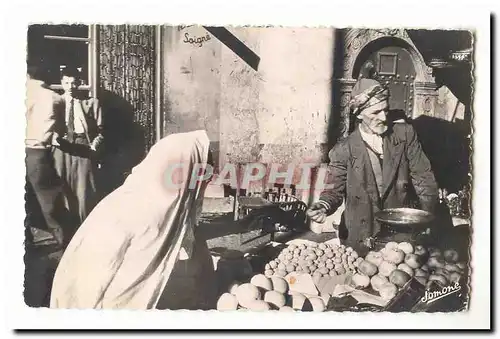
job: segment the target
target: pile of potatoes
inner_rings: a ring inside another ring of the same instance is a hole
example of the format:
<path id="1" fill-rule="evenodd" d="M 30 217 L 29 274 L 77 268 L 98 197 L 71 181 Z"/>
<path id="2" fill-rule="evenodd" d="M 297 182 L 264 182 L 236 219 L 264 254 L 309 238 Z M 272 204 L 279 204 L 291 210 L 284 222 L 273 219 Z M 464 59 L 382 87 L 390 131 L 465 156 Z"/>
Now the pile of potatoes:
<path id="1" fill-rule="evenodd" d="M 377 252 L 373 251 L 369 252 L 361 263 L 358 264 L 357 273 L 353 275 L 351 283 L 357 288 L 366 288 L 371 286 L 373 290 L 377 291 L 383 299 L 389 300 L 393 298 L 397 293 L 410 279 L 414 278 L 423 285 L 428 286 L 433 281 L 437 281 L 443 285 L 460 280 L 461 276 L 464 272 L 465 266 L 463 263 L 456 263 L 458 260 L 458 253 L 453 250 L 446 250 L 443 255 L 440 250 L 434 249 L 428 250 L 422 246 L 413 247 L 410 243 L 406 242 L 397 243 L 389 241 L 383 249 Z"/>
<path id="2" fill-rule="evenodd" d="M 422 267 L 426 260 L 425 256 L 424 248 L 420 246 L 414 248 L 410 243 L 406 242 L 397 243 L 389 241 L 383 249 L 377 252 L 371 250 L 358 266 L 357 273 L 352 276 L 352 284 L 357 288 L 366 288 L 370 287 L 381 295 L 382 299 L 389 300 L 394 298 L 400 289 L 414 276 L 420 280 L 424 279 L 426 271 Z"/>
<path id="3" fill-rule="evenodd" d="M 309 274 L 315 278 L 330 276 L 342 275 L 355 272 L 358 265 L 363 259 L 359 257 L 356 251 L 349 247 L 343 245 L 320 243 L 312 243 L 308 244 L 302 244 L 298 245 L 292 244 L 282 250 L 276 259 L 272 260 L 265 265 L 265 275 L 268 277 L 275 276 L 284 277 L 288 274 L 293 272 Z"/>
<path id="4" fill-rule="evenodd" d="M 427 252 L 427 259 L 426 264 L 421 268 L 425 270 L 427 281 L 420 279 L 419 281 L 427 286 L 433 281 L 437 281 L 440 285 L 445 286 L 451 283 L 458 283 L 465 276 L 467 271 L 467 263 L 459 261 L 459 255 L 457 251 L 453 249 L 447 249 L 443 251 L 436 248 L 429 248 Z M 422 274 L 422 272 L 418 272 L 418 274 Z"/>
<path id="5" fill-rule="evenodd" d="M 217 310 L 222 311 L 246 310 L 259 311 L 277 310 L 282 311 L 286 311 L 305 310 L 304 306 L 308 300 L 312 310 L 313 311 L 323 312 L 326 307 L 322 298 L 318 297 L 307 297 L 299 293 L 289 293 L 289 287 L 286 280 L 277 276 L 267 277 L 262 274 L 257 274 L 251 278 L 250 282 L 241 284 L 237 283 L 233 283 L 230 287 L 228 292 L 221 295 L 218 300 L 217 305 Z"/>

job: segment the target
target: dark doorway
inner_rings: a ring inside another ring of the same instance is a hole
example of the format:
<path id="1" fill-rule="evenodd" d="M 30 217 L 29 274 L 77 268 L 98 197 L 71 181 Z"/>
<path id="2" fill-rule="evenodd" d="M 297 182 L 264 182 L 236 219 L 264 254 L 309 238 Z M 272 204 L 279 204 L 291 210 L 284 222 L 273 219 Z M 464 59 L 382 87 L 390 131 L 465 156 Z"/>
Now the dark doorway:
<path id="1" fill-rule="evenodd" d="M 392 110 L 404 111 L 407 117 L 411 117 L 413 111 L 414 89 L 414 84 L 416 73 L 413 61 L 409 52 L 404 48 L 400 46 L 388 46 L 380 48 L 371 49 L 360 56 L 356 63 L 358 67 L 354 69 L 354 78 L 365 77 L 370 77 L 388 86 L 390 92 L 389 105 Z"/>

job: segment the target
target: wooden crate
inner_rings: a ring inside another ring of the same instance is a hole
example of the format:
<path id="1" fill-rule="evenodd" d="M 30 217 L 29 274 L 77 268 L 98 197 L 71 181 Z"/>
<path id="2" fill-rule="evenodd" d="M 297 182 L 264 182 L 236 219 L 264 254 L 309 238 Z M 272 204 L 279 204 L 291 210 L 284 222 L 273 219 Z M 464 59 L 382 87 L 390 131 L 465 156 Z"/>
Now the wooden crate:
<path id="1" fill-rule="evenodd" d="M 443 286 L 434 280 L 427 287 L 419 283 L 416 279 L 412 278 L 386 306 L 383 310 L 390 312 L 455 312 L 464 310 L 467 306 L 467 292 L 465 283 L 460 283 L 461 290 L 430 302 L 425 299 L 426 293 L 438 291 L 443 291 L 443 289 L 449 289 L 449 287 Z"/>

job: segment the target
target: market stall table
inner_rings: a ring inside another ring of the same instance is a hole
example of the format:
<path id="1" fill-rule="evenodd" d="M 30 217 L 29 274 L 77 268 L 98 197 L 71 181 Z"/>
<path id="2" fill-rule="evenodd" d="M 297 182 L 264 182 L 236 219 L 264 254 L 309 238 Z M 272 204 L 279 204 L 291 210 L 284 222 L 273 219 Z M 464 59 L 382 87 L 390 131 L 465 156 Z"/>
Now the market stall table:
<path id="1" fill-rule="evenodd" d="M 317 302 L 316 298 L 323 298 L 325 310 L 330 311 L 389 311 L 393 312 L 410 311 L 455 311 L 467 309 L 468 285 L 468 264 L 463 262 L 455 264 L 458 260 L 455 256 L 456 252 L 448 249 L 424 248 L 426 262 L 419 262 L 419 267 L 411 268 L 404 262 L 406 258 L 411 265 L 414 251 L 419 252 L 423 247 L 408 242 L 398 243 L 389 241 L 381 248 L 380 242 L 377 249 L 383 251 L 388 246 L 399 253 L 406 251 L 403 256 L 395 261 L 399 266 L 394 265 L 392 271 L 396 270 L 401 271 L 410 269 L 411 276 L 406 273 L 399 273 L 405 278 L 400 282 L 395 294 L 383 297 L 371 285 L 361 286 L 355 280 L 366 274 L 361 272 L 358 265 L 355 269 L 350 265 L 353 261 L 347 260 L 344 264 L 352 270 L 345 273 L 341 270 L 334 278 L 321 274 L 306 274 L 294 271 L 297 266 L 284 272 L 270 271 L 270 262 L 280 257 L 287 248 L 295 250 L 300 244 L 308 244 L 315 247 L 338 249 L 338 247 L 352 255 L 352 249 L 347 249 L 341 245 L 335 233 L 317 235 L 311 232 L 299 234 L 285 234 L 276 236 L 275 241 L 264 244 L 243 252 L 240 258 L 248 264 L 244 273 L 227 280 L 228 286 L 237 280 L 239 284 L 247 284 L 257 275 L 277 276 L 288 280 L 289 286 L 300 280 L 302 285 L 307 286 L 309 293 L 304 293 Z M 390 275 L 390 272 L 385 272 L 386 280 L 391 276 L 391 284 L 399 280 Z M 228 294 L 227 286 L 221 288 L 221 293 Z M 455 277 L 455 283 L 447 285 L 450 281 L 450 277 Z M 311 280 L 314 286 L 316 292 L 311 291 Z M 358 258 L 365 262 L 371 258 Z M 367 275 L 363 280 L 370 280 Z M 318 266 L 325 267 L 317 261 Z M 447 273 L 449 278 L 443 278 Z M 424 267 L 426 272 L 422 274 Z"/>

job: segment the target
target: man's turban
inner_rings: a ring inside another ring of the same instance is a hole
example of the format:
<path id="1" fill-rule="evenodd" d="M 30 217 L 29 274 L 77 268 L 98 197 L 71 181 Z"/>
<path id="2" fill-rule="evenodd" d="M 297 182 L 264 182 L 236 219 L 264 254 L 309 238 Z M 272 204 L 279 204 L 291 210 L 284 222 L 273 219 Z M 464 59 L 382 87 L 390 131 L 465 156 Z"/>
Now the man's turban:
<path id="1" fill-rule="evenodd" d="M 382 86 L 378 81 L 371 79 L 360 79 L 356 84 L 353 89 L 351 93 L 351 98 L 350 105 L 351 113 L 356 116 L 360 114 L 363 110 L 369 107 L 377 104 L 382 101 L 387 100 L 389 96 L 389 91 L 387 87 Z"/>

